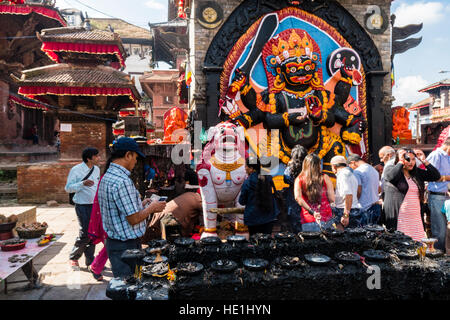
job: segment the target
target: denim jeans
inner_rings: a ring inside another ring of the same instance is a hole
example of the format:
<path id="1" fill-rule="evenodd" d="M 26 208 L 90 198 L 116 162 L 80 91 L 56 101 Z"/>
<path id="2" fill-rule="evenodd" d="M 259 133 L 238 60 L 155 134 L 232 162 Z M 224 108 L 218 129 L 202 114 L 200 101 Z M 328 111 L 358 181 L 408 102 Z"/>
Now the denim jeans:
<path id="1" fill-rule="evenodd" d="M 378 224 L 380 223 L 381 211 L 381 205 L 377 203 L 375 203 L 370 207 L 362 213 L 363 217 L 363 221 L 361 222 L 363 226 L 369 224 Z"/>
<path id="2" fill-rule="evenodd" d="M 364 216 L 366 215 L 359 209 L 357 208 L 352 208 L 350 211 L 349 219 L 349 223 L 347 227 L 345 228 L 353 228 L 360 227 L 364 226 L 362 224 L 365 220 Z M 326 228 L 332 228 L 332 224 L 335 223 L 336 225 L 340 223 L 343 215 L 344 209 L 342 208 L 338 208 L 334 207 L 333 209 L 332 207 L 333 214 L 333 218 L 329 220 L 326 224 Z"/>
<path id="3" fill-rule="evenodd" d="M 125 277 L 134 274 L 135 270 L 135 265 L 131 265 L 126 263 L 127 262 L 122 261 L 121 257 L 124 252 L 129 249 L 141 249 L 141 244 L 139 239 L 133 239 L 125 241 L 118 240 L 112 239 L 108 237 L 106 240 L 106 248 L 109 259 L 111 264 L 113 276 L 116 277 Z"/>
<path id="4" fill-rule="evenodd" d="M 306 223 L 302 224 L 302 231 L 305 232 L 321 232 L 320 227 L 316 222 L 312 222 L 310 223 Z"/>
<path id="5" fill-rule="evenodd" d="M 82 205 L 76 204 L 75 208 L 79 224 L 79 235 L 69 256 L 70 260 L 78 260 L 84 253 L 85 257 L 85 261 L 86 265 L 90 265 L 94 261 L 95 246 L 92 241 L 88 236 L 88 230 L 92 208 L 92 205 Z"/>
<path id="6" fill-rule="evenodd" d="M 432 237 L 438 239 L 435 245 L 435 249 L 445 250 L 445 240 L 447 224 L 446 222 L 446 218 L 441 211 L 447 196 L 439 195 L 429 194 L 428 199 L 428 203 L 430 211 L 431 227 Z"/>

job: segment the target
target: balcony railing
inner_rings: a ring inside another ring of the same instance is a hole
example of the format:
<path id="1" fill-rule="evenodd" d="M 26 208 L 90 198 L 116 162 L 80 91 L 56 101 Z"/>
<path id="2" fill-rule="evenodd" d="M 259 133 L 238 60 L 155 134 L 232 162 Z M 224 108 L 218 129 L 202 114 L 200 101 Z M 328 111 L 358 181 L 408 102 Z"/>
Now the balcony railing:
<path id="1" fill-rule="evenodd" d="M 433 109 L 431 118 L 433 122 L 439 122 L 441 121 L 450 119 L 450 107 L 446 107 L 446 108 Z"/>

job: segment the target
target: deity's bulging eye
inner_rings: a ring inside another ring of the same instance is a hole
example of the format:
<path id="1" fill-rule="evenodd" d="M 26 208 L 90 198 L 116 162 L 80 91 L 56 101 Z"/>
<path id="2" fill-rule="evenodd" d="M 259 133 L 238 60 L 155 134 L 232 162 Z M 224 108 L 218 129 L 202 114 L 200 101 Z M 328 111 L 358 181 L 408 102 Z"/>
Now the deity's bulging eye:
<path id="1" fill-rule="evenodd" d="M 288 70 L 290 70 L 290 72 L 294 73 L 298 70 L 294 67 L 292 67 Z"/>
<path id="2" fill-rule="evenodd" d="M 312 68 L 308 65 L 306 65 L 304 69 L 307 71 L 310 71 L 311 69 Z"/>

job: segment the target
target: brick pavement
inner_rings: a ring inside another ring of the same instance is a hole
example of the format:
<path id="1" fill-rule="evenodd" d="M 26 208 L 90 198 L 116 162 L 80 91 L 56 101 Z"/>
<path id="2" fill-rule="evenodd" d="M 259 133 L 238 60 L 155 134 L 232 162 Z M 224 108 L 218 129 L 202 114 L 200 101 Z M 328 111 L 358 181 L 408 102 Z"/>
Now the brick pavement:
<path id="1" fill-rule="evenodd" d="M 67 205 L 62 205 L 58 207 L 52 208 L 45 206 L 41 206 L 37 208 L 37 221 L 42 222 L 47 222 L 49 226 L 46 233 L 65 233 L 62 237 L 50 247 L 38 255 L 34 260 L 34 265 L 41 278 L 41 288 L 37 289 L 27 289 L 27 283 L 8 284 L 8 294 L 4 295 L 4 285 L 0 282 L 0 300 L 109 300 L 105 295 L 106 286 L 108 282 L 112 277 L 109 261 L 107 263 L 103 273 L 104 279 L 102 282 L 97 282 L 87 270 L 84 261 L 84 256 L 79 260 L 80 266 L 80 271 L 72 271 L 68 263 L 68 257 L 76 238 L 78 234 L 78 224 L 74 207 Z M 20 268 L 8 278 L 8 281 L 14 281 L 27 280 L 24 274 Z M 96 249 L 96 253 L 102 249 L 103 245 L 99 244 Z"/>

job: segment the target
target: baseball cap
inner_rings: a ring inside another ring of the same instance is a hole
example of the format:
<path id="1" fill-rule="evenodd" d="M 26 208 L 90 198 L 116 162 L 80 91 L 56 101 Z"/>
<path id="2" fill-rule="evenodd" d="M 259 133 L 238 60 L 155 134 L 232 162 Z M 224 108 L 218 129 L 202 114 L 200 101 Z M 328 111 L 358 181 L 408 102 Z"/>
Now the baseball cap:
<path id="1" fill-rule="evenodd" d="M 140 157 L 145 158 L 145 156 L 141 151 L 137 143 L 134 139 L 127 137 L 122 137 L 118 139 L 117 139 L 115 143 L 113 144 L 113 148 L 116 150 L 133 151 L 137 153 Z"/>
<path id="2" fill-rule="evenodd" d="M 342 156 L 338 155 L 339 156 L 335 156 L 331 159 L 330 164 L 332 165 L 343 164 L 347 165 L 347 163 L 346 159 Z"/>

